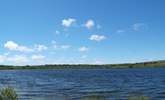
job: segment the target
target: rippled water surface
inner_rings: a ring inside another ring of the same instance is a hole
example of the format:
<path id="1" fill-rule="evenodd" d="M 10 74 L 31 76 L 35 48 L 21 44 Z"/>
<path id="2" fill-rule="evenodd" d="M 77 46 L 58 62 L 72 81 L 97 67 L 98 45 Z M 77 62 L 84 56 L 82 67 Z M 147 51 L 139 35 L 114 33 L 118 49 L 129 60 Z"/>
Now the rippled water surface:
<path id="1" fill-rule="evenodd" d="M 165 68 L 155 68 L 147 69 L 143 68 L 141 69 L 80 69 L 58 70 L 10 70 L 0 71 L 0 86 L 2 87 L 7 86 L 11 86 L 15 88 L 19 96 L 20 100 L 124 100 L 129 97 L 132 96 L 139 96 L 144 95 L 151 98 L 153 100 L 165 100 Z"/>

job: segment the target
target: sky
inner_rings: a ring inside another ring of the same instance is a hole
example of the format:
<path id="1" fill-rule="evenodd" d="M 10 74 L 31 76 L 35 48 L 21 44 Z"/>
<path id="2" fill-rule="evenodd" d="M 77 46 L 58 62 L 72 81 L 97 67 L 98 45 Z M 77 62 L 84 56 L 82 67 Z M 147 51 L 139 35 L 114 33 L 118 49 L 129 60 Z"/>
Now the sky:
<path id="1" fill-rule="evenodd" d="M 101 64 L 124 63 L 141 62 L 145 61 L 160 60 L 165 60 L 165 35 L 164 31 L 165 23 L 165 0 L 0 0 L 0 65 L 27 65 L 50 64 Z"/>

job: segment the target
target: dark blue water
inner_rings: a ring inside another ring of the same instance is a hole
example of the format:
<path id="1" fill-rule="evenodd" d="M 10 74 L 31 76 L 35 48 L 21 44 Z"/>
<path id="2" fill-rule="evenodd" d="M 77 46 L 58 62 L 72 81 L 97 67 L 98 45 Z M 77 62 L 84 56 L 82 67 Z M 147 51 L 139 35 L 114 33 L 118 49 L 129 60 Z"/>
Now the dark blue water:
<path id="1" fill-rule="evenodd" d="M 155 68 L 147 69 L 144 68 L 140 69 L 91 69 L 57 70 L 10 70 L 0 71 L 0 87 L 9 86 L 11 86 L 15 88 L 19 96 L 20 100 L 123 100 L 131 96 L 146 96 L 150 98 L 152 100 L 165 100 L 165 68 Z"/>

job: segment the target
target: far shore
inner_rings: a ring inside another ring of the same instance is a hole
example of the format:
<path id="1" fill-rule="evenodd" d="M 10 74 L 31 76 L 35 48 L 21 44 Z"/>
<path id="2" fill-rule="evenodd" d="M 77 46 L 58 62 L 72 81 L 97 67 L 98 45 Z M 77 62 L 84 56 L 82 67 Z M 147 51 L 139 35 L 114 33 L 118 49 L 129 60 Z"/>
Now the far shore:
<path id="1" fill-rule="evenodd" d="M 161 60 L 159 61 L 153 61 L 145 62 L 135 63 L 131 63 L 115 64 L 97 64 L 99 65 L 95 64 L 97 65 L 91 64 L 61 64 L 57 65 L 59 64 L 53 65 L 54 64 L 40 65 L 29 65 L 21 66 L 5 65 L 0 65 L 0 70 L 19 70 L 34 69 L 34 70 L 37 69 L 103 69 L 118 68 L 161 68 L 165 67 L 165 60 Z"/>

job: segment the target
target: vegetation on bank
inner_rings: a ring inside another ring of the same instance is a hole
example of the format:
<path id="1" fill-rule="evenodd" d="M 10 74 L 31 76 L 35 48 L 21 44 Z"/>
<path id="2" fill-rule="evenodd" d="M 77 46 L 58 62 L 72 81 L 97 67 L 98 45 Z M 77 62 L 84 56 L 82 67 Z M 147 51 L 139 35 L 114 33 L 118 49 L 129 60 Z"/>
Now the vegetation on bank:
<path id="1" fill-rule="evenodd" d="M 71 64 L 55 65 L 38 65 L 32 66 L 28 65 L 24 66 L 16 66 L 4 65 L 0 65 L 0 70 L 9 70 L 7 69 L 11 70 L 14 69 L 12 70 L 16 69 L 18 70 L 21 69 L 19 70 L 26 69 L 80 69 L 84 68 L 86 69 L 90 68 L 88 69 L 97 68 L 106 68 L 104 69 L 113 68 L 144 68 L 148 67 L 152 68 L 159 67 L 165 67 L 165 61 L 163 60 L 161 61 L 153 61 L 149 62 L 133 63 L 117 64 L 108 64 L 100 65 L 84 64 Z"/>
<path id="2" fill-rule="evenodd" d="M 9 87 L 5 88 L 4 88 L 0 90 L 0 100 L 19 100 L 18 97 L 17 93 L 16 92 L 13 88 Z M 105 100 L 105 98 L 104 97 L 96 96 L 89 96 L 81 98 L 81 100 Z M 149 100 L 149 98 L 144 96 L 141 96 L 137 97 L 129 97 L 128 100 Z"/>
<path id="3" fill-rule="evenodd" d="M 5 88 L 4 88 L 0 90 L 0 100 L 18 100 L 18 97 L 16 92 L 13 88 L 9 87 Z"/>
<path id="4" fill-rule="evenodd" d="M 2 89 L 0 93 L 0 100 L 19 100 L 17 95 L 14 89 L 12 88 L 7 87 L 7 88 Z M 105 100 L 105 98 L 104 97 L 96 96 L 90 96 L 88 97 L 83 98 L 80 100 Z M 129 97 L 128 100 L 149 100 L 149 98 L 144 96 L 141 96 L 137 97 Z"/>

